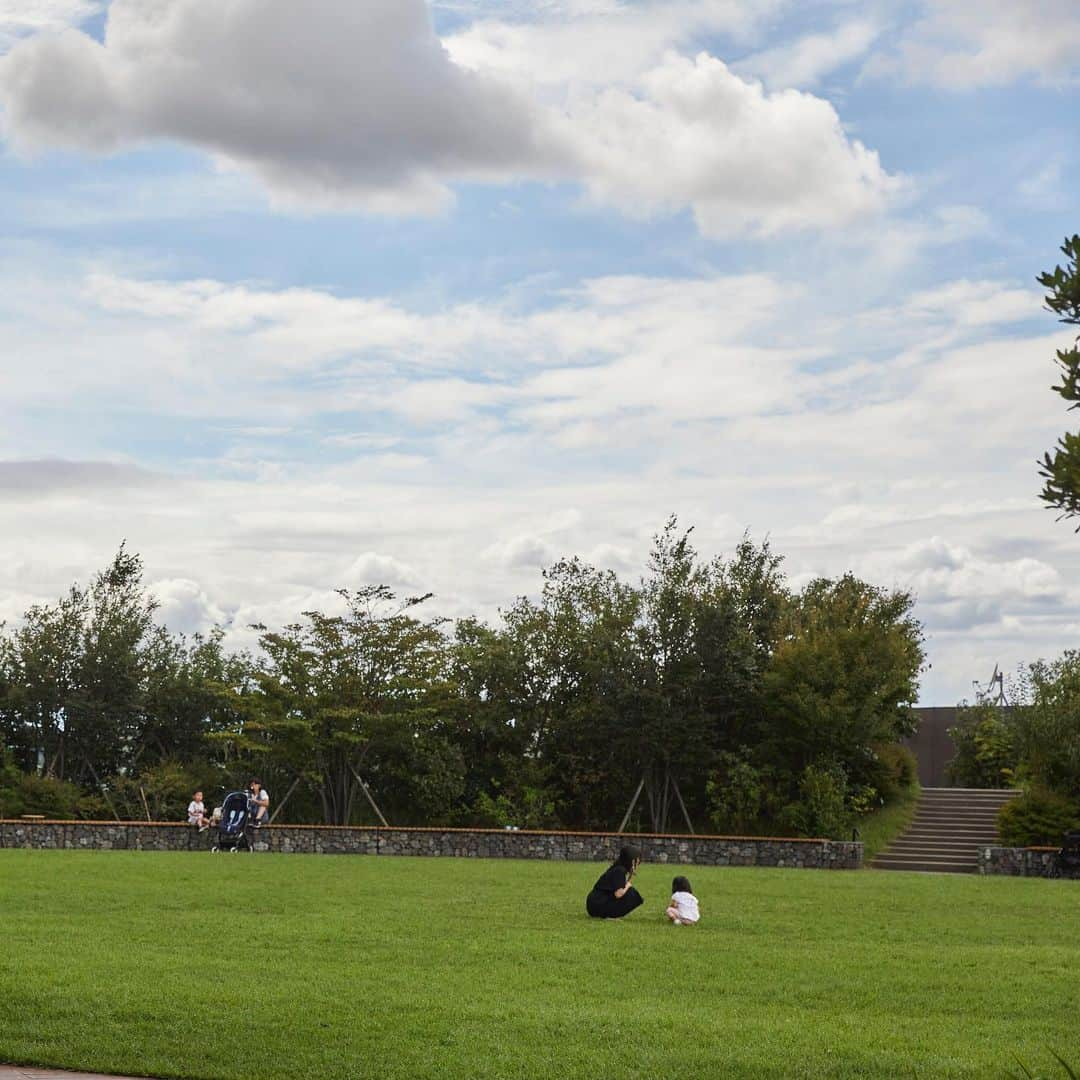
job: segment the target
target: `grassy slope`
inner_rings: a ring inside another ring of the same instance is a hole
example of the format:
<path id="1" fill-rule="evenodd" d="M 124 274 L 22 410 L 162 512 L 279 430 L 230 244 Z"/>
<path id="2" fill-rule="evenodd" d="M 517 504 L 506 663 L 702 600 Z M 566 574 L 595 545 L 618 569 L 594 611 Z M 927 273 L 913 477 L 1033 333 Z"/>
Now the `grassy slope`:
<path id="1" fill-rule="evenodd" d="M 858 826 L 864 845 L 864 860 L 867 865 L 872 858 L 891 844 L 909 825 L 914 815 L 921 788 L 917 784 L 903 792 L 897 799 L 859 821 Z"/>
<path id="2" fill-rule="evenodd" d="M 645 867 L 639 880 L 648 905 L 623 923 L 585 919 L 582 900 L 599 868 L 578 864 L 337 857 L 0 851 L 0 1060 L 165 1076 L 209 1078 L 602 1077 L 863 1077 L 1003 1075 L 1014 1051 L 1032 1063 L 1047 1061 L 1046 1046 L 1075 1057 L 1080 961 L 1080 886 L 1071 882 L 867 872 L 689 869 L 705 915 L 699 928 L 669 928 L 659 916 L 675 867 Z"/>

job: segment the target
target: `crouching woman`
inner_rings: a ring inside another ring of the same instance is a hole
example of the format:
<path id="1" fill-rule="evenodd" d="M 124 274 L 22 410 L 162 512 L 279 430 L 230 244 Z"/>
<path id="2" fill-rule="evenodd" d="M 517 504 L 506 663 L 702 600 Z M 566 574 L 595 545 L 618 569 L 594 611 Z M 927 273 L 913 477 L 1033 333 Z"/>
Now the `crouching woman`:
<path id="1" fill-rule="evenodd" d="M 616 861 L 599 879 L 587 897 L 586 908 L 588 915 L 595 918 L 621 918 L 642 905 L 643 899 L 632 883 L 641 861 L 641 854 L 636 848 L 628 846 L 622 848 Z"/>

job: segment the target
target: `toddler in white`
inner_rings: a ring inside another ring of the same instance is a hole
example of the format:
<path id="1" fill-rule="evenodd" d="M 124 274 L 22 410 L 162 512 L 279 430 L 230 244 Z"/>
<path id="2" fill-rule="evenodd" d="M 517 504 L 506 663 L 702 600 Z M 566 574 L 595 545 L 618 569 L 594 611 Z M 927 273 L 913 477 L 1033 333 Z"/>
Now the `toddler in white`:
<path id="1" fill-rule="evenodd" d="M 700 915 L 698 901 L 692 890 L 689 880 L 685 877 L 679 876 L 673 879 L 672 887 L 673 893 L 665 915 L 675 925 L 694 925 L 699 921 Z"/>

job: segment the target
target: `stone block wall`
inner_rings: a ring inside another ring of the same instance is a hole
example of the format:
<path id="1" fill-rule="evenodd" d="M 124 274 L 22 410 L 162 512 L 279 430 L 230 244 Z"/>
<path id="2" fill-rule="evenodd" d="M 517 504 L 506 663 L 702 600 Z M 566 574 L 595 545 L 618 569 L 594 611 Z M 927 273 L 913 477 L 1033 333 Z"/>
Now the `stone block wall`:
<path id="1" fill-rule="evenodd" d="M 504 858 L 599 862 L 611 860 L 621 845 L 629 842 L 640 847 L 647 862 L 715 866 L 759 866 L 823 869 L 860 869 L 864 857 L 861 842 L 767 838 L 567 832 L 524 830 L 340 827 L 284 825 L 267 827 L 255 833 L 256 850 L 285 853 L 389 855 L 472 858 Z M 0 848 L 185 851 L 210 849 L 216 831 L 202 833 L 183 823 L 10 821 L 0 821 Z"/>
<path id="2" fill-rule="evenodd" d="M 978 850 L 978 865 L 979 873 L 989 875 L 1003 875 L 1033 877 L 1055 877 L 1056 857 L 1059 849 L 1042 847 L 1015 848 L 996 846 L 983 846 Z"/>

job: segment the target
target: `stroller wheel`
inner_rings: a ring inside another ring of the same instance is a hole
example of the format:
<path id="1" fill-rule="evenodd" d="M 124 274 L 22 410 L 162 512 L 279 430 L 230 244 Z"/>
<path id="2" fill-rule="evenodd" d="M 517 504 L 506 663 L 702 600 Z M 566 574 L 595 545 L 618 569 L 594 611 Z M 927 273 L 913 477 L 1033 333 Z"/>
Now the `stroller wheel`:
<path id="1" fill-rule="evenodd" d="M 210 848 L 210 853 L 217 853 L 219 852 L 219 848 L 216 844 Z"/>
<path id="2" fill-rule="evenodd" d="M 235 846 L 230 849 L 230 853 L 235 854 L 236 854 L 239 849 Z"/>

